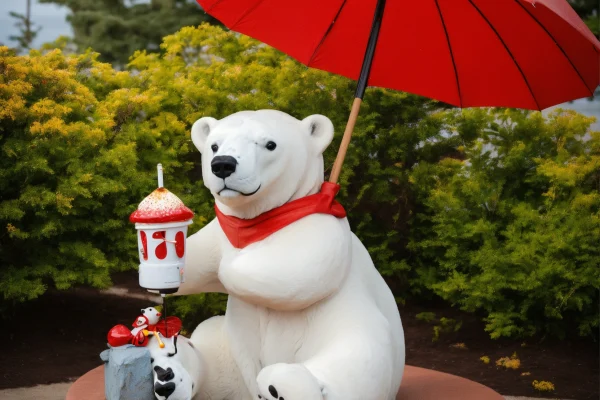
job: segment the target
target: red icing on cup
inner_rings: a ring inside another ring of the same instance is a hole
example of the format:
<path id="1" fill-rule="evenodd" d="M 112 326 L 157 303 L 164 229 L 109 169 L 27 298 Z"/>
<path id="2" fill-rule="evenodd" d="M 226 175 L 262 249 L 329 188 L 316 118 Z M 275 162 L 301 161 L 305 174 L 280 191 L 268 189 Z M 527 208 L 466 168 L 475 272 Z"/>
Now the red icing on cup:
<path id="1" fill-rule="evenodd" d="M 158 188 L 143 200 L 139 205 L 137 210 L 130 215 L 130 222 L 137 223 L 157 223 L 180 222 L 192 219 L 194 215 L 192 211 L 184 205 L 182 201 L 174 194 L 164 188 Z"/>

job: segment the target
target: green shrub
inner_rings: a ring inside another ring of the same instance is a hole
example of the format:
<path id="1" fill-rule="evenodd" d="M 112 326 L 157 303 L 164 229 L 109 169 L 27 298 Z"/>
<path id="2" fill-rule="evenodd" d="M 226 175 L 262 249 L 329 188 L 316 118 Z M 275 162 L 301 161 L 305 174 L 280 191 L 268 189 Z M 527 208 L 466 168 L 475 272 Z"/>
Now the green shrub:
<path id="1" fill-rule="evenodd" d="M 451 318 L 441 317 L 438 325 L 433 326 L 433 332 L 432 341 L 437 342 L 442 334 L 446 334 L 456 332 L 460 330 L 462 326 L 462 321 L 457 321 Z"/>
<path id="2" fill-rule="evenodd" d="M 478 121 L 488 121 L 479 124 L 477 140 L 464 146 L 462 151 L 468 162 L 448 157 L 435 164 L 422 163 L 412 169 L 411 175 L 418 209 L 411 221 L 410 249 L 412 257 L 410 264 L 413 275 L 410 283 L 416 291 L 428 289 L 466 311 L 483 311 L 487 322 L 486 329 L 494 338 L 502 336 L 524 336 L 549 332 L 562 335 L 572 326 L 582 335 L 591 335 L 598 322 L 597 306 L 598 300 L 600 253 L 600 132 L 590 132 L 589 127 L 592 120 L 574 112 L 555 111 L 547 120 L 538 113 L 510 111 L 465 110 L 458 119 L 455 131 L 460 137 Z"/>
<path id="3" fill-rule="evenodd" d="M 188 132 L 192 122 L 203 116 L 224 117 L 239 110 L 275 108 L 300 118 L 319 112 L 330 117 L 336 128 L 336 139 L 325 155 L 327 167 L 332 165 L 352 100 L 354 83 L 348 79 L 305 67 L 269 47 L 241 35 L 206 25 L 184 29 L 164 39 L 162 54 L 135 53 L 130 60 L 129 71 L 119 72 L 97 61 L 92 53 L 67 58 L 58 51 L 18 58 L 3 50 L 0 60 L 0 179 L 0 264 L 0 292 L 6 300 L 38 297 L 49 284 L 63 289 L 76 282 L 107 286 L 110 270 L 136 268 L 135 232 L 126 217 L 155 185 L 155 164 L 164 163 L 166 185 L 197 213 L 191 234 L 213 218 L 212 198 L 201 182 L 200 156 L 191 143 Z M 400 300 L 439 297 L 465 310 L 483 314 L 492 337 L 566 332 L 571 325 L 579 328 L 579 334 L 588 335 L 597 324 L 598 276 L 600 133 L 589 131 L 591 120 L 571 112 L 558 112 L 546 121 L 540 114 L 500 109 L 452 110 L 437 102 L 400 92 L 369 88 L 341 177 L 340 200 L 349 212 L 349 221 Z M 224 308 L 223 296 L 201 295 L 175 301 L 178 312 L 192 320 Z"/>
<path id="4" fill-rule="evenodd" d="M 96 63 L 92 54 L 67 59 L 57 50 L 43 56 L 35 51 L 28 57 L 16 57 L 5 47 L 0 47 L 0 146 L 2 153 L 0 160 L 0 221 L 2 229 L 0 236 L 0 293 L 8 300 L 32 299 L 43 293 L 49 281 L 62 290 L 77 282 L 102 287 L 109 283 L 109 266 L 122 267 L 124 259 L 133 259 L 131 253 L 135 248 L 126 219 L 136 195 L 141 195 L 140 184 L 147 180 L 145 176 L 137 176 L 135 142 L 123 140 L 111 116 L 117 109 L 109 109 L 99 93 L 104 87 L 106 92 L 119 87 L 118 76 L 111 69 Z M 94 81 L 94 86 L 85 82 Z M 133 185 L 124 185 L 131 180 Z"/>
<path id="5" fill-rule="evenodd" d="M 416 319 L 428 323 L 436 321 L 437 317 L 435 313 L 431 312 L 422 312 L 415 315 Z"/>
<path id="6" fill-rule="evenodd" d="M 159 95 L 145 93 L 135 86 L 140 83 L 127 72 L 117 72 L 108 65 L 97 62 L 95 53 L 66 58 L 58 49 L 45 54 L 34 51 L 28 56 L 15 56 L 5 47 L 0 47 L 0 213 L 0 293 L 5 301 L 21 301 L 38 297 L 50 285 L 64 290 L 77 282 L 103 288 L 110 284 L 109 271 L 135 268 L 137 261 L 135 230 L 127 217 L 155 186 L 155 163 L 162 161 L 166 167 L 166 183 L 177 193 L 200 192 L 194 196 L 184 196 L 189 205 L 199 211 L 209 196 L 199 189 L 200 183 L 174 179 L 189 172 L 194 165 L 181 159 L 188 153 L 188 127 L 171 113 L 162 110 Z M 202 213 L 197 220 L 203 222 Z"/>

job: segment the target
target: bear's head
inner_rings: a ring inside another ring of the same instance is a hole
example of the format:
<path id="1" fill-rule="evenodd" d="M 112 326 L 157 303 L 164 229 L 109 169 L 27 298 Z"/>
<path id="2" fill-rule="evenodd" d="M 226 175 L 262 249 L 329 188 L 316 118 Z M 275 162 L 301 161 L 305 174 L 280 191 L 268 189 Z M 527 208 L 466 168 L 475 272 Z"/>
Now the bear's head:
<path id="1" fill-rule="evenodd" d="M 279 111 L 272 110 L 241 111 L 219 120 L 209 117 L 202 118 L 194 123 L 191 133 L 193 142 L 202 155 L 202 168 L 204 184 L 212 193 L 220 210 L 225 214 L 247 219 L 252 218 L 293 200 L 318 192 L 323 181 L 324 170 L 322 154 L 333 138 L 334 129 L 331 121 L 323 115 L 313 115 L 301 120 Z"/>

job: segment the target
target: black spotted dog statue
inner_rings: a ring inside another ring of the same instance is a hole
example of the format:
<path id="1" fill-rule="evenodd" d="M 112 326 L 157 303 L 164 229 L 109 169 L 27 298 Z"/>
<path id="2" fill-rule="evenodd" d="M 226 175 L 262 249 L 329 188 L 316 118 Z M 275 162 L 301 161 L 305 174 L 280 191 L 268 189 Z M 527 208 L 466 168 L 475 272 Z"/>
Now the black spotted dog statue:
<path id="1" fill-rule="evenodd" d="M 195 397 L 198 392 L 199 386 L 204 382 L 204 360 L 191 341 L 186 337 L 179 335 L 175 335 L 169 338 L 150 338 L 147 348 L 150 352 L 153 375 L 153 383 L 155 396 L 159 400 L 190 400 Z M 162 341 L 164 347 L 159 346 Z"/>

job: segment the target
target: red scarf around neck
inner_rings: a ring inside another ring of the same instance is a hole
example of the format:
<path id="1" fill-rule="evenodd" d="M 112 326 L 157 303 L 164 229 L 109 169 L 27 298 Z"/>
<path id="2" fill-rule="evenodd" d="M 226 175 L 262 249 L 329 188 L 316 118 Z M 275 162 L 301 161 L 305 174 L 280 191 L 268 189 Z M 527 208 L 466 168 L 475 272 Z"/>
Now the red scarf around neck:
<path id="1" fill-rule="evenodd" d="M 324 182 L 319 193 L 307 196 L 290 202 L 262 214 L 252 219 L 243 219 L 223 214 L 215 204 L 217 218 L 222 229 L 232 245 L 236 248 L 243 248 L 253 243 L 261 240 L 296 221 L 311 214 L 329 214 L 339 218 L 346 218 L 346 213 L 342 205 L 334 199 L 340 188 L 338 184 Z"/>

